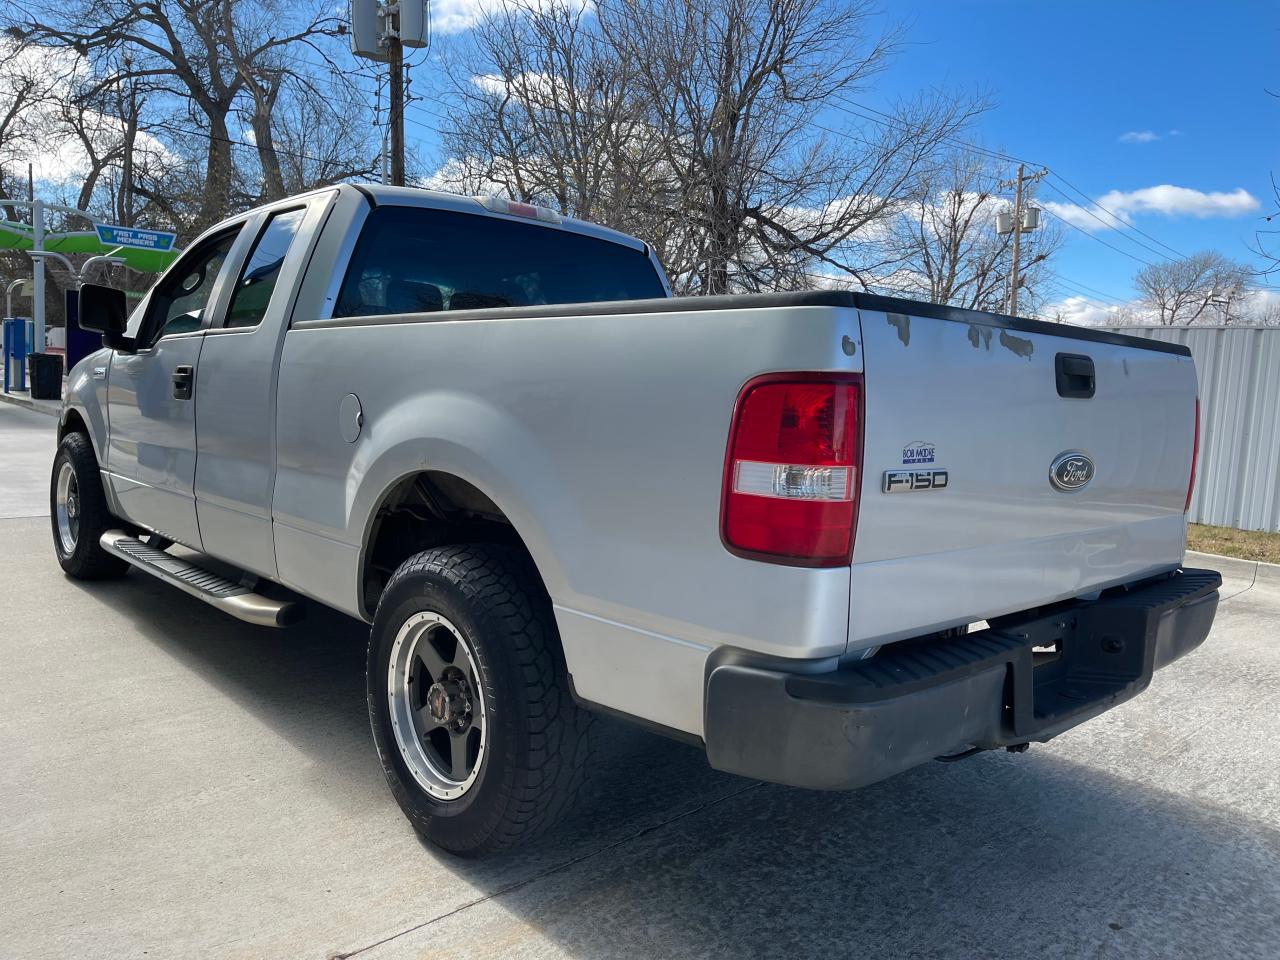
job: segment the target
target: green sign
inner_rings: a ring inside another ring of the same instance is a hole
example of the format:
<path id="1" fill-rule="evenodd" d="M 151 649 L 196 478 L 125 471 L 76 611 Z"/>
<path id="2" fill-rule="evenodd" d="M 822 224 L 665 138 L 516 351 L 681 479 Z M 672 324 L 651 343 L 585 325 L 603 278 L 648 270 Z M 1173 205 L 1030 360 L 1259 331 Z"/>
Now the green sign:
<path id="1" fill-rule="evenodd" d="M 95 228 L 100 242 L 105 246 L 120 246 L 139 249 L 162 251 L 171 251 L 176 240 L 176 234 L 170 232 L 103 224 L 96 224 Z"/>

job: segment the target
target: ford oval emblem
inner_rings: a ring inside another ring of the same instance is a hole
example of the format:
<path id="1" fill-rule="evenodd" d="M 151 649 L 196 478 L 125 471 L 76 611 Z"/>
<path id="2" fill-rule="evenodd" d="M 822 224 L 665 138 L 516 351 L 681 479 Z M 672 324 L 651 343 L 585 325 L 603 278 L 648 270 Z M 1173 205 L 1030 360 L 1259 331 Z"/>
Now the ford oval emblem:
<path id="1" fill-rule="evenodd" d="M 1050 481 L 1055 488 L 1065 491 L 1070 491 L 1082 488 L 1092 480 L 1095 470 L 1093 461 L 1083 453 L 1069 451 L 1061 454 L 1052 462 L 1049 473 Z"/>

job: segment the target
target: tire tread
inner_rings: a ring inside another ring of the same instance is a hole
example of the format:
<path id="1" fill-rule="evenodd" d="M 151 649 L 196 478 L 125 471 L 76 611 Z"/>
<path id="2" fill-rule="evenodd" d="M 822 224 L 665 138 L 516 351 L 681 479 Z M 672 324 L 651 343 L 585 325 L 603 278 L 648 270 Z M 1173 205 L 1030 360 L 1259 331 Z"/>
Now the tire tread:
<path id="1" fill-rule="evenodd" d="M 118 522 L 108 509 L 98 463 L 89 437 L 84 432 L 74 431 L 66 435 L 59 444 L 51 478 L 50 503 L 56 554 L 63 569 L 71 577 L 82 580 L 100 580 L 122 576 L 128 569 L 128 563 L 104 551 L 98 541 L 100 535 Z M 56 511 L 56 486 L 58 469 L 64 455 L 75 471 L 80 501 L 80 528 L 76 551 L 64 557 L 59 544 Z"/>
<path id="2" fill-rule="evenodd" d="M 464 853 L 491 853 L 524 843 L 551 827 L 576 802 L 585 782 L 591 751 L 593 715 L 574 703 L 549 602 L 525 554 L 505 545 L 477 543 L 436 547 L 411 556 L 396 571 L 386 586 L 385 597 L 405 578 L 439 578 L 454 584 L 472 606 L 503 622 L 509 646 L 504 650 L 517 682 L 522 685 L 527 750 L 515 761 L 515 776 L 504 785 L 487 837 L 466 839 Z"/>

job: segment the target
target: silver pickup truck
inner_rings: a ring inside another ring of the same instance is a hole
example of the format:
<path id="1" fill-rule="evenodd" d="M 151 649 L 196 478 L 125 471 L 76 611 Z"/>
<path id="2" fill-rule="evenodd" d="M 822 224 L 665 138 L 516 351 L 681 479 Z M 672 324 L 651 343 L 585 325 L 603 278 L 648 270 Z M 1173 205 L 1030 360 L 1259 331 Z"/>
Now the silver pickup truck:
<path id="1" fill-rule="evenodd" d="M 704 748 L 712 767 L 751 777 L 824 790 L 860 787 L 934 758 L 1043 742 L 1141 692 L 1158 669 L 1202 643 L 1216 614 L 1219 575 L 1181 567 L 1198 425 L 1195 367 L 1183 346 L 848 291 L 675 299 L 645 243 L 526 204 L 385 187 L 338 186 L 276 203 L 219 224 L 196 241 L 130 313 L 121 291 L 85 286 L 80 322 L 103 333 L 106 347 L 71 371 L 51 489 L 54 549 L 69 576 L 100 579 L 137 568 L 253 624 L 286 626 L 308 597 L 370 623 L 368 701 L 375 742 L 396 800 L 419 832 L 455 853 L 480 854 L 526 839 L 555 820 L 583 780 L 591 714 L 616 713 Z"/>

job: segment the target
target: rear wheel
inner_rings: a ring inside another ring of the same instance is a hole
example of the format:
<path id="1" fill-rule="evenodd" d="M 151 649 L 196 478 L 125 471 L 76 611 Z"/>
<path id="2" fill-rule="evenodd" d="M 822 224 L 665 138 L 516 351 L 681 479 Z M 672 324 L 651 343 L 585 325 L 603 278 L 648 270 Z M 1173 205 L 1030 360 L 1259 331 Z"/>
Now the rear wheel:
<path id="1" fill-rule="evenodd" d="M 495 544 L 437 547 L 410 558 L 396 571 L 381 598 L 370 639 L 367 674 L 369 707 L 375 742 L 394 796 L 416 830 L 435 844 L 461 855 L 485 854 L 523 842 L 551 826 L 568 807 L 584 779 L 590 716 L 572 701 L 549 600 L 525 558 L 516 551 Z"/>
<path id="2" fill-rule="evenodd" d="M 98 465 L 89 438 L 83 433 L 75 432 L 67 435 L 60 443 L 53 465 L 50 496 L 52 530 L 56 555 L 63 570 L 73 578 L 89 580 L 120 576 L 127 570 L 128 564 L 103 550 L 99 542 L 100 535 L 118 523 L 108 510 Z"/>

